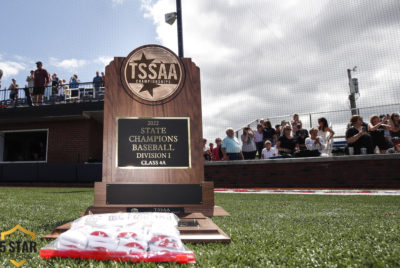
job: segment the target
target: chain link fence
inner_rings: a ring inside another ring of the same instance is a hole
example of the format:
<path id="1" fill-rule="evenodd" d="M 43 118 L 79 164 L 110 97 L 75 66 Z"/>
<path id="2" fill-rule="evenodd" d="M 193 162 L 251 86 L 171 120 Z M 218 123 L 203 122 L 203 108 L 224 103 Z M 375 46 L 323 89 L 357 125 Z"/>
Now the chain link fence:
<path id="1" fill-rule="evenodd" d="M 306 113 L 298 113 L 299 118 L 302 122 L 304 128 L 308 130 L 313 127 L 318 127 L 318 118 L 324 117 L 328 120 L 329 126 L 335 133 L 335 140 L 344 140 L 344 136 L 349 122 L 352 114 L 352 109 L 343 109 L 345 110 L 340 110 Z M 362 107 L 354 109 L 357 114 L 361 115 L 366 123 L 369 123 L 369 118 L 373 115 L 385 115 L 395 113 L 393 112 L 400 113 L 400 103 L 392 103 L 394 104 L 378 105 L 376 106 Z M 258 123 L 262 120 L 269 120 L 273 127 L 278 124 L 281 124 L 282 121 L 289 121 L 289 122 L 293 120 L 293 114 L 289 115 L 283 115 L 266 118 L 259 118 L 252 121 L 246 124 L 240 128 L 235 131 L 236 138 L 241 136 L 244 127 L 249 127 L 255 130 Z"/>

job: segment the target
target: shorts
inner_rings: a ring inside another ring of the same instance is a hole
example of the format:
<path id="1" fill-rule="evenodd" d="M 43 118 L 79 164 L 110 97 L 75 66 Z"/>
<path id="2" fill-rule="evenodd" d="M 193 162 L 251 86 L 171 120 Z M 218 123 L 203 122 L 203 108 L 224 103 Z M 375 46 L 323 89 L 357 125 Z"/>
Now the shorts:
<path id="1" fill-rule="evenodd" d="M 242 155 L 239 153 L 227 153 L 227 155 L 230 161 L 231 160 L 242 160 Z"/>
<path id="2" fill-rule="evenodd" d="M 12 91 L 10 94 L 10 99 L 12 100 L 16 100 L 14 99 L 18 96 L 18 92 L 16 91 Z"/>
<path id="3" fill-rule="evenodd" d="M 40 86 L 38 87 L 34 87 L 33 91 L 33 95 L 44 95 L 45 88 L 44 86 Z"/>
<path id="4" fill-rule="evenodd" d="M 250 160 L 255 159 L 256 153 L 258 151 L 254 151 L 248 152 L 242 151 L 244 159 L 245 160 Z"/>

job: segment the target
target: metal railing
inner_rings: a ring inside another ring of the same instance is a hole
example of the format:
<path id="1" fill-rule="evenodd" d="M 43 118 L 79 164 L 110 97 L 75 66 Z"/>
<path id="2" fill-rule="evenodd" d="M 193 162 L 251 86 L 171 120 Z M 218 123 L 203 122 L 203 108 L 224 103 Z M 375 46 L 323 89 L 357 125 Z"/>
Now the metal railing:
<path id="1" fill-rule="evenodd" d="M 42 105 L 52 105 L 69 103 L 74 102 L 83 102 L 104 101 L 104 86 L 95 87 L 94 83 L 90 82 L 84 82 L 77 84 L 65 84 L 56 88 L 54 88 L 50 85 L 46 87 L 44 92 Z M 11 97 L 11 90 L 7 89 L 0 89 L 0 105 L 2 108 L 17 107 L 24 107 L 29 106 L 33 101 L 33 88 L 24 87 L 26 88 L 18 88 L 18 93 L 14 100 Z M 28 98 L 30 98 L 30 102 Z"/>

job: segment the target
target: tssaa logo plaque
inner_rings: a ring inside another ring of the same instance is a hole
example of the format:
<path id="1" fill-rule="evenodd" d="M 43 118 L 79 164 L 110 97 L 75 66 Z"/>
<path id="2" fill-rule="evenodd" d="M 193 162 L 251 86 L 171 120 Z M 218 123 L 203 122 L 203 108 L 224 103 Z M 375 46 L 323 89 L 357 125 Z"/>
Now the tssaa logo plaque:
<path id="1" fill-rule="evenodd" d="M 149 46 L 143 46 L 133 51 L 126 59 L 121 71 L 121 79 L 131 96 L 140 102 L 148 104 L 159 104 L 164 103 L 172 99 L 174 95 L 178 93 L 184 80 L 184 73 L 183 66 L 180 61 L 174 53 L 164 47 L 154 45 Z"/>

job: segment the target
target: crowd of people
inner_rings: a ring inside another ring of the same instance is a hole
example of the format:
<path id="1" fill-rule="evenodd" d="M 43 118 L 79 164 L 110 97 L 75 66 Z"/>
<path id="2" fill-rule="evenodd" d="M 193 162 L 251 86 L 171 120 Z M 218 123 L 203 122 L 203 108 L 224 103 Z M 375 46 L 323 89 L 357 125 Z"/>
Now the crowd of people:
<path id="1" fill-rule="evenodd" d="M 73 75 L 68 82 L 64 79 L 59 78 L 56 73 L 50 74 L 43 66 L 42 62 L 38 61 L 36 64 L 37 70 L 31 70 L 26 79 L 26 84 L 24 88 L 25 97 L 29 106 L 38 106 L 43 104 L 46 89 L 49 89 L 49 96 L 56 96 L 62 101 L 69 90 L 70 89 L 79 88 L 80 81 L 77 74 Z M 14 77 L 8 89 L 10 93 L 9 98 L 11 102 L 10 105 L 15 107 L 16 101 L 19 97 L 19 92 L 20 88 L 16 80 Z M 104 71 L 100 74 L 96 71 L 96 75 L 93 79 L 93 85 L 96 92 L 98 92 L 100 88 L 104 86 L 105 76 Z M 1 77 L 3 73 L 1 70 Z"/>
<path id="2" fill-rule="evenodd" d="M 314 127 L 308 130 L 304 128 L 298 114 L 294 114 L 291 121 L 283 121 L 272 128 L 272 123 L 268 120 L 260 120 L 255 130 L 245 126 L 239 140 L 235 135 L 233 128 L 226 128 L 226 137 L 223 139 L 219 138 L 215 139 L 215 147 L 213 142 L 207 145 L 207 140 L 203 138 L 203 155 L 206 161 L 266 159 L 298 157 L 307 157 L 330 156 L 333 148 L 333 138 L 335 133 L 329 126 L 327 119 L 323 117 L 318 119 L 318 127 Z M 350 155 L 369 154 L 400 153 L 400 125 L 399 114 L 395 113 L 388 115 L 371 115 L 369 123 L 365 123 L 360 115 L 352 115 L 348 124 L 345 136 L 346 142 L 345 153 Z"/>
<path id="3" fill-rule="evenodd" d="M 346 149 L 346 153 L 351 155 L 381 153 L 400 153 L 400 121 L 398 113 L 393 113 L 390 115 L 371 115 L 369 124 L 364 122 L 361 116 L 357 115 L 352 116 L 345 135 L 347 143 Z"/>

